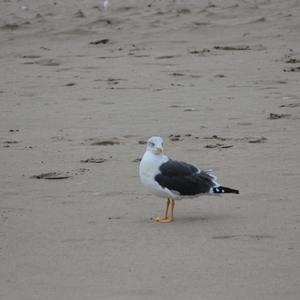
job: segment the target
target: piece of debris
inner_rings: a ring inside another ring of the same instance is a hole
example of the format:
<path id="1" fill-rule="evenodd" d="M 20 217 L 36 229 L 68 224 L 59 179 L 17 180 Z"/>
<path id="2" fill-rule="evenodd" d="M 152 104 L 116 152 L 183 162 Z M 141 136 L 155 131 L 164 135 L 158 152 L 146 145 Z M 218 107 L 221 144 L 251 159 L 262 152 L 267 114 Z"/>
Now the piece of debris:
<path id="1" fill-rule="evenodd" d="M 108 217 L 108 220 L 119 220 L 122 218 L 120 216 L 117 216 L 113 217 Z"/>
<path id="2" fill-rule="evenodd" d="M 190 112 L 195 111 L 197 110 L 194 108 L 186 108 L 182 111 L 186 112 Z"/>
<path id="3" fill-rule="evenodd" d="M 206 48 L 204 48 L 200 50 L 194 49 L 192 49 L 188 50 L 189 54 L 194 54 L 203 55 L 207 54 L 211 52 L 211 50 Z"/>
<path id="4" fill-rule="evenodd" d="M 247 142 L 250 143 L 265 143 L 267 140 L 268 139 L 264 137 L 261 137 L 257 138 L 249 138 Z"/>
<path id="5" fill-rule="evenodd" d="M 102 163 L 106 161 L 107 161 L 107 159 L 101 158 L 87 158 L 89 159 L 82 160 L 79 162 L 86 163 Z"/>
<path id="6" fill-rule="evenodd" d="M 240 51 L 251 50 L 250 46 L 248 45 L 238 45 L 236 46 L 214 46 L 214 49 L 219 50 L 236 51 Z"/>
<path id="7" fill-rule="evenodd" d="M 204 139 L 212 139 L 222 141 L 230 140 L 230 138 L 226 138 L 215 135 L 210 136 L 212 137 L 204 137 Z"/>
<path id="8" fill-rule="evenodd" d="M 216 78 L 223 78 L 226 76 L 223 74 L 217 74 L 213 76 Z"/>
<path id="9" fill-rule="evenodd" d="M 72 177 L 68 172 L 66 173 L 54 172 L 51 172 L 47 173 L 42 173 L 38 175 L 34 175 L 29 178 L 36 179 L 42 179 L 53 180 L 66 179 Z"/>
<path id="10" fill-rule="evenodd" d="M 217 143 L 215 144 L 211 144 L 205 145 L 205 148 L 212 149 L 217 148 L 221 149 L 220 148 L 224 149 L 233 147 L 233 145 L 226 145 L 221 143 Z"/>
<path id="11" fill-rule="evenodd" d="M 282 114 L 270 113 L 269 117 L 267 118 L 271 120 L 286 118 L 290 118 L 292 116 L 289 114 Z"/>
<path id="12" fill-rule="evenodd" d="M 101 141 L 96 141 L 90 144 L 93 145 L 104 146 L 113 145 L 117 145 L 121 143 L 118 141 L 108 140 L 105 140 Z"/>
<path id="13" fill-rule="evenodd" d="M 285 72 L 300 72 L 300 66 L 296 67 L 294 67 L 282 70 Z"/>
<path id="14" fill-rule="evenodd" d="M 300 63 L 300 59 L 291 58 L 286 61 L 284 62 L 286 63 L 295 64 L 296 63 Z"/>
<path id="15" fill-rule="evenodd" d="M 103 39 L 91 42 L 88 44 L 95 45 L 102 44 L 106 44 L 111 41 L 109 40 L 111 39 L 104 38 L 106 39 Z"/>
<path id="16" fill-rule="evenodd" d="M 139 139 L 138 144 L 147 144 L 147 141 L 143 140 L 140 140 Z"/>
<path id="17" fill-rule="evenodd" d="M 21 141 L 9 140 L 5 141 L 3 141 L 3 144 L 9 145 L 12 144 L 16 144 L 21 143 Z"/>
<path id="18" fill-rule="evenodd" d="M 300 105 L 300 103 L 291 103 L 289 104 L 284 104 L 279 106 L 282 107 L 287 107 L 292 108 L 299 107 Z"/>
<path id="19" fill-rule="evenodd" d="M 137 158 L 132 161 L 133 162 L 138 163 L 139 162 L 143 159 L 140 158 Z"/>
<path id="20" fill-rule="evenodd" d="M 174 72 L 169 75 L 174 76 L 183 76 L 186 74 L 178 72 Z"/>
<path id="21" fill-rule="evenodd" d="M 180 134 L 174 134 L 176 135 L 172 134 L 170 136 L 169 134 L 169 139 L 172 141 L 182 141 L 183 139 Z"/>

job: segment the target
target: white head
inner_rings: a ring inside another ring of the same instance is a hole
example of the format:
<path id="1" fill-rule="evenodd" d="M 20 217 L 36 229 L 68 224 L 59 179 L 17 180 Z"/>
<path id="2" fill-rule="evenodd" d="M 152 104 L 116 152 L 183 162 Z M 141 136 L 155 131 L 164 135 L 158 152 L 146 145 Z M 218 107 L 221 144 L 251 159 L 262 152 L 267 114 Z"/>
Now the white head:
<path id="1" fill-rule="evenodd" d="M 156 155 L 161 155 L 163 152 L 163 139 L 160 137 L 154 136 L 150 138 L 147 143 L 147 150 Z"/>

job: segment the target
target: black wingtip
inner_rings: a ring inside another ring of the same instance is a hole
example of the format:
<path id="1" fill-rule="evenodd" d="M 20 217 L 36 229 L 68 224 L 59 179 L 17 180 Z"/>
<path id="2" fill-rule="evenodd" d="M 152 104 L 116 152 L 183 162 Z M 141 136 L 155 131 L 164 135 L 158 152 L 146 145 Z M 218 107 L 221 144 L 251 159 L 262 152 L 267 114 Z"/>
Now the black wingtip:
<path id="1" fill-rule="evenodd" d="M 238 194 L 240 193 L 239 190 L 234 189 L 226 187 L 220 186 L 218 187 L 217 187 L 213 189 L 214 193 L 229 193 Z"/>

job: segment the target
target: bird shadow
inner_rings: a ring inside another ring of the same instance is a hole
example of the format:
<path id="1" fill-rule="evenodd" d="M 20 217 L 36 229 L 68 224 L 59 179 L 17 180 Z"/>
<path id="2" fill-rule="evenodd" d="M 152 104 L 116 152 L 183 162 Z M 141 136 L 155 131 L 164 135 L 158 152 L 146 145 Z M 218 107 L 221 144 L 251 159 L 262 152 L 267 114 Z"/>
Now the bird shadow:
<path id="1" fill-rule="evenodd" d="M 173 222 L 168 224 L 195 224 L 214 223 L 223 222 L 224 220 L 233 219 L 233 215 L 231 214 L 221 213 L 217 214 L 209 213 L 202 214 L 204 213 L 198 215 L 192 214 L 194 215 L 189 214 L 183 215 L 177 214 L 179 215 L 175 215 L 175 218 Z M 148 223 L 159 224 L 161 223 L 155 221 L 151 218 L 140 218 L 137 223 Z"/>
<path id="2" fill-rule="evenodd" d="M 203 213 L 200 215 L 177 215 L 175 221 L 177 223 L 186 223 L 184 224 L 193 223 L 211 223 L 222 222 L 225 220 L 234 218 L 232 214 L 218 213 L 220 214 L 207 213 L 203 214 Z"/>

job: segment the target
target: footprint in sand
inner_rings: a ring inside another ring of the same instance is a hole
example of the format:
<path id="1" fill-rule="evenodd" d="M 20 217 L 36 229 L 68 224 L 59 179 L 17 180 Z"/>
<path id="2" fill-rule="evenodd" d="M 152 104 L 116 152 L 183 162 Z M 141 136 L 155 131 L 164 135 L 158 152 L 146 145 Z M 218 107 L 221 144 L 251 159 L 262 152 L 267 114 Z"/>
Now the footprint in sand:
<path id="1" fill-rule="evenodd" d="M 96 146 L 107 146 L 118 145 L 120 144 L 120 140 L 117 138 L 113 137 L 113 138 L 106 139 L 98 138 L 90 138 L 85 141 L 90 142 L 91 145 Z"/>
<path id="2" fill-rule="evenodd" d="M 43 173 L 37 175 L 33 175 L 29 178 L 34 179 L 39 179 L 54 180 L 58 180 L 67 179 L 72 177 L 76 175 L 83 175 L 84 173 L 89 171 L 90 170 L 85 168 L 81 168 L 79 169 L 68 171 L 55 171 Z"/>

